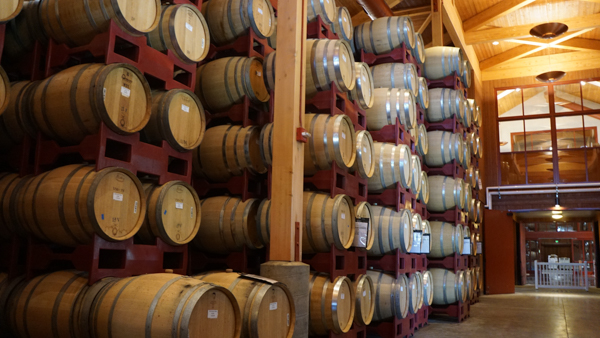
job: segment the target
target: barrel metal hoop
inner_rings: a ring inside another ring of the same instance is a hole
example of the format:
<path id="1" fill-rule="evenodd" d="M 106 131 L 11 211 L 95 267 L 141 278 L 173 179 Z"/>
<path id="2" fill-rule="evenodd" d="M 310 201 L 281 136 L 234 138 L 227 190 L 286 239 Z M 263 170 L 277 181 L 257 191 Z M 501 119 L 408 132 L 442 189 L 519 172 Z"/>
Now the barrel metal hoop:
<path id="1" fill-rule="evenodd" d="M 382 252 L 382 254 L 384 254 L 392 251 L 396 249 L 397 248 L 394 244 L 394 230 L 395 230 L 393 226 L 396 213 L 394 210 L 389 210 L 390 214 L 389 216 L 388 227 L 388 237 L 389 251 Z"/>
<path id="2" fill-rule="evenodd" d="M 319 83 L 317 68 L 319 64 L 317 58 L 317 51 L 318 41 L 314 41 L 312 44 L 310 53 L 311 57 L 310 60 L 312 60 L 312 64 L 311 71 L 313 80 L 313 84 L 317 90 L 321 90 L 320 81 Z"/>
<path id="3" fill-rule="evenodd" d="M 55 8 L 56 21 L 57 21 L 61 31 L 65 38 L 68 42 L 68 44 L 72 45 L 77 45 L 71 38 L 67 33 L 62 21 L 60 18 L 59 1 L 54 2 Z"/>
<path id="4" fill-rule="evenodd" d="M 326 119 L 324 125 L 323 123 L 324 128 L 323 137 L 323 152 L 325 156 L 325 161 L 327 164 L 327 168 L 330 168 L 330 166 L 333 161 L 333 160 L 330 155 L 330 151 L 328 143 L 328 133 L 327 126 L 329 125 L 330 121 L 330 120 L 335 117 L 330 116 L 326 116 Z M 333 130 L 333 135 L 331 135 L 333 146 L 335 146 L 335 142 L 337 133 L 335 131 L 335 124 Z M 338 145 L 339 143 L 339 136 L 337 136 Z M 320 168 L 322 167 L 318 166 L 319 169 L 326 169 L 324 168 Z M 316 120 L 319 115 L 317 115 L 317 118 L 313 119 Z M 316 152 L 315 154 L 314 153 L 316 159 Z"/>
<path id="5" fill-rule="evenodd" d="M 86 127 L 82 120 L 78 110 L 77 99 L 77 87 L 79 80 L 83 74 L 89 67 L 94 64 L 89 64 L 82 67 L 77 73 L 73 79 L 71 86 L 70 93 L 70 99 L 71 113 L 78 127 L 87 134 L 92 134 L 93 132 Z"/>
<path id="6" fill-rule="evenodd" d="M 392 125 L 391 110 L 391 95 L 392 89 L 388 89 L 386 95 L 386 101 L 385 106 L 387 119 L 387 123 L 388 125 Z M 395 117 L 394 120 L 395 122 Z"/>
<path id="7" fill-rule="evenodd" d="M 387 18 L 386 27 L 387 32 L 387 36 L 389 48 L 391 50 L 395 47 L 391 38 L 391 21 L 393 17 L 392 18 L 391 16 Z"/>
<path id="8" fill-rule="evenodd" d="M 322 290 L 321 293 L 322 297 L 321 298 L 321 313 L 320 311 L 321 317 L 320 315 L 321 322 L 324 328 L 330 327 L 329 326 L 325 317 L 325 301 L 327 297 L 326 297 L 328 290 L 328 285 L 330 281 L 328 277 L 324 276 L 326 279 L 323 284 Z M 334 302 L 333 298 L 331 305 L 332 309 L 336 307 L 338 305 Z M 322 296 L 325 295 L 325 297 Z"/>
<path id="9" fill-rule="evenodd" d="M 249 321 L 246 325 L 251 333 L 251 336 L 259 337 L 258 324 L 259 313 L 261 304 L 269 290 L 271 289 L 272 285 L 265 284 L 258 288 L 255 287 L 250 296 L 249 299 L 256 300 L 261 300 L 255 303 L 256 306 L 250 306 L 249 316 L 242 316 Z"/>
<path id="10" fill-rule="evenodd" d="M 400 153 L 401 149 L 396 146 L 390 144 L 389 146 L 391 149 L 390 159 L 391 158 L 390 168 L 392 176 L 392 181 L 389 185 L 394 184 L 396 184 L 399 180 L 400 179 L 396 177 L 396 165 L 395 160 L 396 156 L 396 152 L 397 150 L 400 157 Z M 384 172 L 382 168 L 381 174 L 382 180 L 382 184 L 384 189 L 388 187 L 388 185 L 389 184 L 385 184 L 385 180 L 383 174 Z M 383 143 L 382 143 L 382 148 L 387 144 Z M 400 167 L 400 163 L 396 164 Z"/>
<path id="11" fill-rule="evenodd" d="M 244 153 L 244 157 L 246 162 L 246 166 L 250 171 L 254 173 L 258 173 L 258 168 L 254 168 L 250 154 L 250 147 L 245 146 L 250 144 L 250 138 L 252 134 L 252 132 L 257 128 L 254 126 L 250 126 L 252 127 L 249 127 L 245 135 L 244 140 L 244 148 L 243 146 Z M 236 138 L 237 140 L 237 136 L 236 134 Z M 240 131 L 242 130 L 241 128 Z"/>
<path id="12" fill-rule="evenodd" d="M 229 137 L 229 133 L 230 131 L 233 127 L 233 125 L 230 125 L 225 132 L 222 140 L 221 149 L 221 153 L 225 169 L 227 170 L 227 172 L 233 175 L 234 174 L 229 166 L 229 162 L 227 158 L 227 138 Z M 236 151 L 235 143 L 234 144 L 234 155 Z M 237 162 L 237 156 L 234 156 L 236 160 Z M 199 160 L 202 157 L 198 156 Z"/>
<path id="13" fill-rule="evenodd" d="M 372 22 L 369 22 L 369 37 L 371 48 L 371 53 L 377 53 L 377 52 L 374 41 L 373 32 L 373 25 L 374 21 L 370 21 Z M 363 35 L 363 40 L 364 38 L 364 33 Z"/>
<path id="14" fill-rule="evenodd" d="M 261 243 L 265 243 L 265 238 L 263 238 L 263 230 L 262 226 L 267 226 L 267 224 L 263 224 L 263 222 L 259 220 L 258 224 L 260 225 L 257 232 L 257 235 Z M 260 219 L 263 211 L 264 205 L 264 203 L 260 203 L 257 212 L 257 219 Z M 268 222 L 269 216 L 270 203 L 269 202 L 269 206 L 267 209 L 267 213 L 266 222 Z"/>
<path id="15" fill-rule="evenodd" d="M 81 244 L 85 243 L 85 238 L 83 241 L 76 237 L 66 220 L 65 214 L 64 203 L 64 198 L 65 192 L 69 183 L 76 173 L 80 171 L 80 170 L 88 165 L 79 165 L 67 175 L 63 182 L 59 191 L 58 200 L 58 210 L 59 216 L 63 229 L 75 243 Z"/>
<path id="16" fill-rule="evenodd" d="M 31 337 L 31 336 L 28 329 L 29 328 L 28 321 L 27 311 L 28 309 L 29 303 L 36 289 L 41 283 L 44 279 L 51 275 L 49 274 L 45 274 L 47 275 L 42 276 L 33 287 L 32 287 L 26 300 L 23 309 L 23 325 L 25 332 L 25 337 Z"/>
<path id="17" fill-rule="evenodd" d="M 233 58 L 228 59 L 224 68 L 225 68 L 224 77 L 224 83 L 228 84 L 229 73 L 229 69 L 231 64 L 236 58 L 231 57 Z M 231 90 L 229 85 L 225 85 L 225 92 L 230 102 L 234 103 L 238 100 L 234 100 Z M 237 62 L 241 61 L 238 59 L 235 66 L 234 73 L 234 83 L 236 90 L 236 91 L 239 95 L 239 90 L 237 82 L 235 79 L 236 78 Z M 206 69 L 205 67 L 203 70 Z"/>
<path id="18" fill-rule="evenodd" d="M 446 201 L 446 184 L 447 176 L 444 176 L 442 184 L 442 201 L 443 209 L 446 210 L 447 210 Z"/>
<path id="19" fill-rule="evenodd" d="M 194 292 L 190 297 L 187 302 L 185 309 L 181 315 L 180 326 L 181 329 L 179 337 L 189 337 L 189 323 L 191 319 L 192 312 L 195 308 L 198 301 L 204 294 L 204 292 Z M 235 301 L 235 298 L 232 299 Z"/>
<path id="20" fill-rule="evenodd" d="M 444 304 L 448 304 L 447 293 L 446 285 L 447 283 L 447 278 L 448 270 L 444 270 L 443 283 L 443 296 Z"/>
<path id="21" fill-rule="evenodd" d="M 445 137 L 447 134 L 447 132 L 446 131 L 442 131 L 441 140 L 441 150 L 442 164 L 445 164 L 450 162 L 449 159 L 446 159 L 445 148 Z"/>
<path id="22" fill-rule="evenodd" d="M 61 304 L 62 299 L 67 289 L 80 277 L 85 275 L 84 271 L 76 274 L 72 277 L 63 285 L 58 294 L 53 305 L 51 318 L 51 322 L 52 332 L 54 337 L 59 337 L 58 326 L 58 310 Z M 71 332 L 73 334 L 73 327 L 74 323 L 70 320 L 68 324 Z M 80 290 L 78 293 L 82 291 Z"/>
<path id="23" fill-rule="evenodd" d="M 233 197 L 227 197 L 227 198 L 221 207 L 221 209 L 219 213 L 219 235 L 223 244 L 227 249 L 229 252 L 232 249 L 227 246 L 227 242 L 225 239 L 223 224 L 225 216 L 225 209 L 227 205 L 232 198 Z M 200 239 L 203 236 L 199 236 Z"/>
<path id="24" fill-rule="evenodd" d="M 41 99 L 41 114 L 46 128 L 44 128 L 50 135 L 51 133 L 51 138 L 62 140 L 62 138 L 57 134 L 49 120 L 49 114 L 46 113 L 46 94 L 49 86 L 52 81 L 56 75 L 51 76 L 51 77 L 44 81 L 45 82 L 44 86 L 42 90 Z"/>
<path id="25" fill-rule="evenodd" d="M 178 331 L 180 327 L 180 321 L 181 313 L 183 310 L 184 305 L 186 305 L 189 298 L 194 293 L 199 289 L 206 286 L 208 284 L 198 284 L 188 289 L 186 293 L 182 297 L 175 310 L 173 317 L 171 332 L 172 338 L 179 338 Z"/>
<path id="26" fill-rule="evenodd" d="M 99 27 L 98 26 L 92 15 L 89 3 L 89 0 L 83 0 L 84 4 L 84 9 L 85 9 L 88 20 L 88 21 L 96 32 L 99 33 L 100 33 Z"/>
<path id="27" fill-rule="evenodd" d="M 323 47 L 321 58 L 323 62 L 318 65 L 323 67 L 323 74 L 325 77 L 325 82 L 323 83 L 319 82 L 319 88 L 322 90 L 328 90 L 332 89 L 331 84 L 332 80 L 329 73 L 329 67 L 330 65 L 328 57 L 329 57 L 328 52 L 330 43 L 335 43 L 335 40 L 326 40 Z M 334 47 L 334 52 L 332 56 L 331 63 L 333 67 L 335 73 L 336 62 L 336 55 L 335 44 Z M 320 44 L 322 40 L 319 40 L 316 45 Z M 339 59 L 337 63 L 339 66 Z M 318 76 L 317 79 L 318 81 Z"/>
<path id="28" fill-rule="evenodd" d="M 177 281 L 183 278 L 183 275 L 172 279 L 163 285 L 158 291 L 150 304 L 146 318 L 145 329 L 145 338 L 152 338 L 152 328 L 153 316 L 156 309 L 157 304 L 160 299 L 165 291 L 173 284 Z"/>
<path id="29" fill-rule="evenodd" d="M 34 226 L 36 227 L 38 234 L 48 241 L 51 241 L 47 234 L 44 233 L 43 229 L 44 228 L 40 226 L 40 223 L 37 216 L 37 209 L 38 208 L 34 207 L 36 202 L 37 194 L 41 185 L 41 184 L 51 171 L 45 173 L 38 182 L 35 188 L 32 198 L 32 214 L 34 222 Z"/>
<path id="30" fill-rule="evenodd" d="M 236 199 L 235 203 L 232 209 L 232 211 L 229 217 L 230 221 L 230 225 L 229 230 L 233 240 L 234 245 L 236 245 L 236 247 L 243 247 L 245 243 L 239 243 L 236 241 L 237 237 L 235 224 L 236 222 L 236 214 L 238 206 L 242 203 L 242 199 Z M 243 227 L 243 219 L 242 221 L 242 229 Z M 235 251 L 230 249 L 229 251 Z"/>
<path id="31" fill-rule="evenodd" d="M 324 199 L 321 207 L 320 220 L 320 225 L 321 235 L 326 244 L 326 248 L 323 249 L 327 250 L 327 248 L 329 248 L 332 243 L 329 242 L 325 228 L 325 217 L 327 205 L 327 202 L 329 198 L 329 196 L 327 196 L 323 195 Z M 336 223 L 333 218 L 333 214 L 335 211 L 335 205 L 332 209 L 332 217 L 331 221 L 333 227 L 335 222 Z M 315 251 L 317 251 L 316 248 L 315 246 Z"/>
<path id="32" fill-rule="evenodd" d="M 314 239 L 313 239 L 311 223 L 311 215 L 312 207 L 314 200 L 317 195 L 316 193 L 312 193 L 312 194 L 309 198 L 307 205 L 305 217 L 305 229 L 306 237 L 308 240 L 311 247 L 312 248 L 316 251 L 316 247 Z"/>
<path id="33" fill-rule="evenodd" d="M 395 83 L 395 69 L 397 65 L 397 63 L 392 63 L 392 68 L 390 72 L 391 88 L 396 88 Z"/>
<path id="34" fill-rule="evenodd" d="M 444 235 L 443 237 L 444 231 L 444 227 L 446 223 L 447 222 L 441 222 L 440 233 L 440 247 L 441 255 L 446 258 L 446 254 L 444 248 Z M 454 232 L 452 235 L 452 239 L 454 236 Z"/>
<path id="35" fill-rule="evenodd" d="M 385 212 L 386 208 L 381 207 L 380 213 L 378 219 L 378 229 L 377 233 L 379 250 L 379 254 L 382 255 L 386 252 L 383 245 L 383 219 Z"/>
<path id="36" fill-rule="evenodd" d="M 380 307 L 380 303 L 381 285 L 382 285 L 381 281 L 384 274 L 380 272 L 377 281 L 376 285 L 375 300 L 375 305 L 376 303 L 375 309 L 376 319 L 381 319 L 382 317 Z"/>
<path id="37" fill-rule="evenodd" d="M 310 154 L 313 165 L 318 169 L 321 169 L 319 165 L 318 161 L 316 157 L 315 140 L 318 138 L 314 137 L 310 137 L 309 142 Z M 315 128 L 316 122 L 318 118 L 318 115 L 314 115 L 311 121 L 310 132 L 313 135 L 315 135 Z M 325 157 L 328 154 L 325 150 Z M 326 141 L 326 136 L 325 139 Z"/>
<path id="38" fill-rule="evenodd" d="M 246 0 L 248 1 L 247 12 L 249 24 L 244 23 L 244 27 L 250 26 L 259 38 L 266 39 L 267 37 L 260 30 L 257 25 L 253 7 L 254 0 Z M 244 12 L 242 7 L 240 5 L 240 17 L 241 15 L 243 21 L 245 21 L 244 15 L 243 17 Z M 262 3 L 270 3 L 270 1 L 265 1 Z"/>
<path id="39" fill-rule="evenodd" d="M 81 216 L 79 205 L 80 196 L 82 187 L 85 181 L 87 180 L 88 176 L 89 176 L 96 172 L 90 168 L 90 170 L 82 177 L 76 191 L 75 198 L 75 203 L 74 207 L 76 216 L 78 221 L 78 224 L 80 228 L 83 232 L 87 232 L 83 224 L 83 220 Z"/>
<path id="40" fill-rule="evenodd" d="M 112 319 L 116 305 L 122 293 L 131 283 L 137 279 L 143 276 L 135 276 L 137 277 L 133 277 L 123 285 L 116 295 L 113 301 L 109 311 L 107 322 L 107 332 L 108 338 L 112 338 L 113 334 L 112 333 L 112 325 L 113 321 Z"/>
<path id="41" fill-rule="evenodd" d="M 229 28 L 229 32 L 227 32 L 224 25 L 221 26 L 226 39 L 230 36 L 232 37 L 236 35 L 236 31 L 234 26 L 233 23 L 234 21 L 232 17 L 232 13 L 234 13 L 234 10 L 232 4 L 233 0 L 228 0 L 227 3 L 227 11 L 226 11 L 228 27 Z M 243 18 L 240 18 L 242 22 L 242 26 L 245 27 L 244 23 Z M 240 7 L 242 7 L 242 1 L 239 2 Z"/>

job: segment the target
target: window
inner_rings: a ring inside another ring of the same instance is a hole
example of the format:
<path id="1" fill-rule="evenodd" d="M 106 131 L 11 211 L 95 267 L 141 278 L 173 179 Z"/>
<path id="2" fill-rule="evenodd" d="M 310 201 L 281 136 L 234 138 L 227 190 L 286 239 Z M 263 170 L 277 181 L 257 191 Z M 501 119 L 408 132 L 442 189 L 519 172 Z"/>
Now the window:
<path id="1" fill-rule="evenodd" d="M 600 126 L 600 81 L 575 81 L 553 84 L 543 84 L 523 87 L 496 89 L 497 101 L 499 146 L 500 160 L 499 166 L 501 185 L 556 183 L 599 182 L 600 178 L 600 145 L 598 139 L 598 130 Z"/>

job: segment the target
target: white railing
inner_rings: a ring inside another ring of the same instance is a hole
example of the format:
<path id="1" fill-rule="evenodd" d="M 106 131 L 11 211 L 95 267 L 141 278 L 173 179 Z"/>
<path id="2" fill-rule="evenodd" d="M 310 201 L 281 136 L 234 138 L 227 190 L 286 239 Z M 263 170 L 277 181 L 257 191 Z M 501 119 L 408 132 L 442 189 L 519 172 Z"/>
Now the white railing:
<path id="1" fill-rule="evenodd" d="M 573 289 L 583 289 L 587 291 L 589 290 L 588 274 L 587 264 L 583 263 L 550 263 L 538 262 L 536 259 L 535 264 L 535 288 L 550 288 Z"/>

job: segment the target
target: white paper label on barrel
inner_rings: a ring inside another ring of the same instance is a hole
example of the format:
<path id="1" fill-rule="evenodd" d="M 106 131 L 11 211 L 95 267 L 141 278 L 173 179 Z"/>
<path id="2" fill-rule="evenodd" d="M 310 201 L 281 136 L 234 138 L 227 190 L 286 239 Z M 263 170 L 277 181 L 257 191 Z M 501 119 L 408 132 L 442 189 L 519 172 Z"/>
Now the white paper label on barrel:
<path id="1" fill-rule="evenodd" d="M 106 95 L 107 89 L 105 88 L 103 88 L 103 100 L 107 99 L 106 98 Z"/>
<path id="2" fill-rule="evenodd" d="M 343 219 L 345 219 L 345 213 L 342 212 L 341 217 Z"/>
<path id="3" fill-rule="evenodd" d="M 134 214 L 137 214 L 138 210 L 138 201 L 135 201 L 134 206 Z"/>
<path id="4" fill-rule="evenodd" d="M 482 253 L 483 252 L 482 249 L 482 242 L 477 242 L 477 251 L 478 253 Z"/>
<path id="5" fill-rule="evenodd" d="M 480 178 L 478 181 L 478 188 L 482 189 L 481 188 L 482 186 L 482 182 Z"/>
<path id="6" fill-rule="evenodd" d="M 346 17 L 343 17 L 343 21 L 346 22 L 347 22 L 347 21 Z"/>
<path id="7" fill-rule="evenodd" d="M 429 254 L 430 252 L 430 234 L 423 234 L 421 240 L 421 248 L 420 252 L 423 254 Z"/>
<path id="8" fill-rule="evenodd" d="M 189 113 L 190 109 L 190 107 L 186 105 L 182 104 L 182 110 L 187 113 Z"/>
<path id="9" fill-rule="evenodd" d="M 258 11 L 261 15 L 263 15 L 263 11 L 262 8 L 261 9 L 259 6 Z"/>
<path id="10" fill-rule="evenodd" d="M 260 71 L 256 71 L 256 75 L 260 77 L 261 75 L 262 77 L 262 73 Z"/>
<path id="11" fill-rule="evenodd" d="M 363 297 L 365 297 L 367 293 L 366 292 L 366 291 L 367 290 L 363 291 Z"/>
<path id="12" fill-rule="evenodd" d="M 464 240 L 463 246 L 463 250 L 462 254 L 465 255 L 470 255 L 471 253 L 471 245 L 470 238 L 466 238 L 462 239 Z"/>
<path id="13" fill-rule="evenodd" d="M 289 328 L 290 324 L 290 315 L 288 312 L 287 317 L 287 325 Z"/>
<path id="14" fill-rule="evenodd" d="M 185 26 L 187 27 L 185 28 L 191 32 L 193 32 L 193 26 L 186 22 Z"/>
<path id="15" fill-rule="evenodd" d="M 365 147 L 363 147 L 363 152 L 366 153 L 367 153 L 367 148 Z"/>
<path id="16" fill-rule="evenodd" d="M 191 207 L 190 210 L 190 218 L 191 218 L 195 217 L 192 215 L 194 215 L 193 211 L 193 207 Z"/>
<path id="17" fill-rule="evenodd" d="M 342 300 L 345 299 L 345 294 L 343 293 L 342 292 L 341 297 Z"/>
<path id="18" fill-rule="evenodd" d="M 113 192 L 113 200 L 118 201 L 123 201 L 123 194 L 119 193 Z"/>
<path id="19" fill-rule="evenodd" d="M 183 202 L 176 202 L 176 209 L 183 209 L 184 205 Z"/>
<path id="20" fill-rule="evenodd" d="M 346 136 L 344 132 L 342 132 L 342 138 L 345 139 L 346 139 Z"/>
<path id="21" fill-rule="evenodd" d="M 205 46 L 205 40 L 203 37 L 201 44 L 201 48 L 204 48 Z"/>
<path id="22" fill-rule="evenodd" d="M 277 308 L 277 302 L 272 302 L 271 304 L 270 302 L 269 308 L 272 312 L 272 310 L 276 310 Z"/>
<path id="23" fill-rule="evenodd" d="M 346 62 L 347 61 L 345 56 L 346 55 L 342 54 L 343 61 Z"/>
<path id="24" fill-rule="evenodd" d="M 130 97 L 130 89 L 122 86 L 121 89 L 121 95 L 128 98 Z"/>
<path id="25" fill-rule="evenodd" d="M 208 318 L 211 319 L 217 319 L 218 317 L 218 310 L 208 310 Z"/>
<path id="26" fill-rule="evenodd" d="M 420 230 L 414 230 L 413 233 L 413 244 L 411 248 L 410 253 L 419 254 L 421 253 L 422 232 L 421 230 Z"/>
<path id="27" fill-rule="evenodd" d="M 400 289 L 401 292 L 403 292 L 403 286 L 401 286 Z"/>
<path id="28" fill-rule="evenodd" d="M 369 223 L 368 222 L 358 221 L 358 219 L 355 223 L 355 234 L 353 246 L 356 247 L 365 248 L 367 244 L 367 240 Z"/>

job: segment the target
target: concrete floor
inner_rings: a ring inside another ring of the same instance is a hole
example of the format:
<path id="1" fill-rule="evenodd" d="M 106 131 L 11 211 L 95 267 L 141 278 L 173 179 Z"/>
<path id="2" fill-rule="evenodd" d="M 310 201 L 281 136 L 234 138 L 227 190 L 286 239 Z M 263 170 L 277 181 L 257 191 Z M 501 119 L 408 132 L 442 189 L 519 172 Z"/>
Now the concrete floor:
<path id="1" fill-rule="evenodd" d="M 589 292 L 566 290 L 537 290 L 533 287 L 516 287 L 516 294 L 504 295 L 483 296 L 478 304 L 471 306 L 471 316 L 464 322 L 460 324 L 434 319 L 425 327 L 415 333 L 414 338 L 441 337 L 501 337 L 505 338 L 560 337 L 574 338 L 583 337 L 587 338 L 600 337 L 600 289 L 591 288 Z"/>

